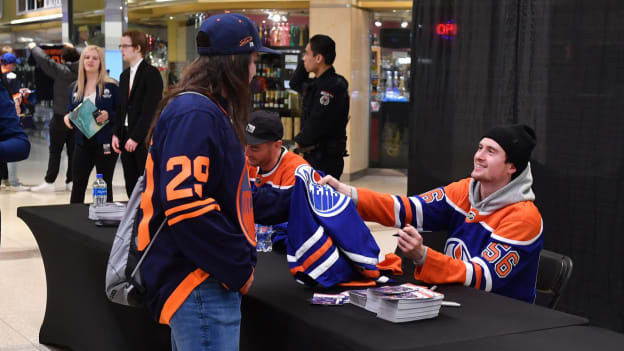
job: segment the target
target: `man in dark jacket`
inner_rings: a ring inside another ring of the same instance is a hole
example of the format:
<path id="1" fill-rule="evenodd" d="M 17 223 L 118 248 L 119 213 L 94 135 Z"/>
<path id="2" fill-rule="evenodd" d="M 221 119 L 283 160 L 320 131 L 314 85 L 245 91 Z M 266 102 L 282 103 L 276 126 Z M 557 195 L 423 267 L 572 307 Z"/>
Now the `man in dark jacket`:
<path id="1" fill-rule="evenodd" d="M 315 35 L 309 41 L 305 49 L 304 59 L 299 63 L 290 83 L 291 87 L 303 95 L 303 117 L 301 131 L 295 138 L 299 151 L 303 153 L 305 160 L 309 162 L 312 167 L 331 175 L 338 179 L 343 172 L 344 164 L 343 157 L 347 156 L 346 149 L 346 128 L 349 112 L 349 102 L 348 83 L 343 76 L 336 74 L 333 64 L 336 55 L 335 50 L 335 42 L 327 35 Z M 312 79 L 308 78 L 309 72 L 313 72 L 316 78 Z"/>
<path id="2" fill-rule="evenodd" d="M 123 167 L 126 191 L 129 198 L 131 195 L 137 180 L 144 170 L 147 157 L 147 150 L 145 139 L 163 92 L 163 82 L 159 71 L 144 60 L 147 49 L 147 43 L 145 33 L 135 30 L 131 30 L 123 34 L 119 45 L 124 62 L 130 65 L 120 76 L 120 103 L 113 126 L 113 133 L 112 146 L 115 152 L 120 153 Z"/>
<path id="3" fill-rule="evenodd" d="M 69 88 L 72 82 L 76 81 L 79 64 L 79 54 L 72 44 L 66 43 L 61 52 L 61 61 L 60 63 L 51 58 L 39 47 L 34 43 L 30 43 L 28 47 L 38 67 L 46 73 L 50 78 L 54 80 L 53 110 L 54 114 L 52 119 L 49 124 L 49 132 L 50 138 L 48 167 L 43 183 L 32 188 L 31 191 L 40 192 L 51 192 L 55 191 L 54 183 L 58 174 L 59 170 L 63 146 L 67 145 L 67 155 L 68 159 L 65 186 L 65 190 L 71 190 L 72 178 L 72 157 L 74 145 L 74 137 L 73 130 L 67 128 L 63 121 L 63 117 L 66 113 L 67 109 L 67 102 L 69 98 Z"/>

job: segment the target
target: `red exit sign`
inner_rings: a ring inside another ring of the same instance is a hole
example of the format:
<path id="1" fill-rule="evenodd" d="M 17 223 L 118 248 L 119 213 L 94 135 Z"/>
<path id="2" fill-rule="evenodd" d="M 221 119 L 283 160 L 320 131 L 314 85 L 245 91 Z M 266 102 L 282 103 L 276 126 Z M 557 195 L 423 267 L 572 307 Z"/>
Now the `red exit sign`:
<path id="1" fill-rule="evenodd" d="M 439 23 L 436 27 L 436 33 L 440 36 L 446 39 L 450 39 L 454 38 L 457 34 L 458 30 L 458 28 L 457 24 L 452 21 L 452 20 L 445 23 Z"/>

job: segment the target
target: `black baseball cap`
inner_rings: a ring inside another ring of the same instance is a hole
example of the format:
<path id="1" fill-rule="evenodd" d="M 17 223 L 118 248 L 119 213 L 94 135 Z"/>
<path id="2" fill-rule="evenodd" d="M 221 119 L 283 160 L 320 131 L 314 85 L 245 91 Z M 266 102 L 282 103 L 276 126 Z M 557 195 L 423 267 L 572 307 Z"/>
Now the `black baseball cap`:
<path id="1" fill-rule="evenodd" d="M 224 55 L 240 54 L 254 52 L 261 52 L 275 54 L 280 54 L 279 52 L 266 47 L 262 43 L 254 23 L 250 19 L 243 15 L 235 13 L 225 13 L 212 16 L 208 18 L 201 24 L 196 39 L 198 54 L 203 56 Z"/>
<path id="2" fill-rule="evenodd" d="M 253 111 L 250 115 L 248 123 L 245 129 L 246 140 L 248 145 L 257 145 L 268 142 L 273 141 L 281 140 L 283 136 L 283 128 L 280 117 L 277 113 L 264 110 Z"/>

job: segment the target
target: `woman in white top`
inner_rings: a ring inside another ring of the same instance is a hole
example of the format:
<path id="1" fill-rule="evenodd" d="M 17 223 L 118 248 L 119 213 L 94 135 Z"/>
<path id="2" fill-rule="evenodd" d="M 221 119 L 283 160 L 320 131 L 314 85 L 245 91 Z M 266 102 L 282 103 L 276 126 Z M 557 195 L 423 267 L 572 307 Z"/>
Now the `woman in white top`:
<path id="1" fill-rule="evenodd" d="M 88 184 L 89 176 L 94 166 L 96 167 L 96 172 L 102 174 L 107 186 L 107 201 L 112 203 L 112 181 L 115 165 L 118 155 L 111 151 L 112 126 L 109 122 L 113 120 L 117 109 L 119 98 L 119 91 L 118 84 L 114 79 L 110 78 L 106 72 L 104 50 L 98 46 L 90 45 L 85 48 L 80 56 L 78 78 L 71 86 L 69 97 L 68 114 L 64 116 L 65 125 L 73 129 L 74 124 L 69 117 L 71 112 L 88 98 L 98 109 L 92 116 L 99 125 L 105 124 L 99 131 L 89 138 L 77 127 L 75 135 L 76 138 L 72 165 L 73 173 L 73 184 L 70 203 L 83 203 L 86 189 Z"/>

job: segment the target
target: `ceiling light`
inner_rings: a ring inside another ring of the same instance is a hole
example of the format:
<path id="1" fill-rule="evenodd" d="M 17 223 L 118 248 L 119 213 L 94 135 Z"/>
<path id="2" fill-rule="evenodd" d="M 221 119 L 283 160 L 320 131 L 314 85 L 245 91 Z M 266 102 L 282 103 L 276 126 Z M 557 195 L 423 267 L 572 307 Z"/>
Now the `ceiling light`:
<path id="1" fill-rule="evenodd" d="M 287 22 L 287 17 L 283 15 L 282 14 L 281 19 L 283 22 Z"/>
<path id="2" fill-rule="evenodd" d="M 407 21 L 403 21 L 402 23 L 401 21 L 401 28 L 407 28 L 408 24 L 408 23 Z"/>
<path id="3" fill-rule="evenodd" d="M 382 25 L 381 21 L 380 20 L 376 20 L 374 23 L 375 26 L 377 27 L 381 27 Z"/>
<path id="4" fill-rule="evenodd" d="M 281 16 L 280 15 L 276 13 L 277 14 L 274 14 L 271 18 L 272 21 L 275 22 L 279 22 L 281 18 Z"/>

